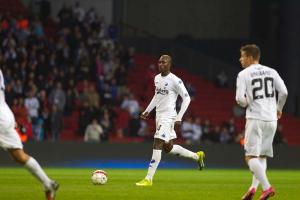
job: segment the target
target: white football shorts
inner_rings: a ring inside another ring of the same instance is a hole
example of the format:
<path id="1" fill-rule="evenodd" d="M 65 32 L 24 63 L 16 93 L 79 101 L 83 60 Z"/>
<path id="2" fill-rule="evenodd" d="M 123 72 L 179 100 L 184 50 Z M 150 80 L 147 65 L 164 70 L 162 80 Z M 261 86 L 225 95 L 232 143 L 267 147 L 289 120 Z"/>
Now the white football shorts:
<path id="1" fill-rule="evenodd" d="M 245 155 L 248 156 L 266 156 L 273 157 L 273 146 L 272 146 L 277 126 L 277 121 L 265 121 L 253 119 L 247 119 L 246 123 L 245 132 L 245 146 L 244 144 L 245 151 Z"/>
<path id="2" fill-rule="evenodd" d="M 5 106 L 0 108 L 0 148 L 1 146 L 4 150 L 11 149 L 22 149 L 23 147 L 23 145 L 19 136 L 16 130 L 15 129 L 15 120 L 13 114 L 9 108 Z"/>
<path id="3" fill-rule="evenodd" d="M 154 134 L 154 138 L 158 138 L 162 140 L 163 140 L 168 143 L 171 140 L 177 138 L 176 133 L 174 129 L 174 123 L 175 123 L 174 119 L 166 118 L 156 118 L 156 133 Z"/>

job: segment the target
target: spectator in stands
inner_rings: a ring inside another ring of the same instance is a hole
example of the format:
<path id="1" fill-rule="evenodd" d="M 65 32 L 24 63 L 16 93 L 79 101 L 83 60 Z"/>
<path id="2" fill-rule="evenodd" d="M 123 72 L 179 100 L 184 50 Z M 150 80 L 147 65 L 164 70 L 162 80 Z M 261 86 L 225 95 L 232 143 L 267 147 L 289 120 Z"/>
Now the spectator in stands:
<path id="1" fill-rule="evenodd" d="M 126 83 L 126 76 L 127 72 L 125 67 L 124 64 L 120 64 L 116 69 L 114 72 L 114 75 L 117 85 L 122 86 L 124 87 Z"/>
<path id="2" fill-rule="evenodd" d="M 11 86 L 15 83 L 13 82 L 6 84 L 5 92 L 5 96 L 7 104 L 10 106 L 12 106 L 13 100 L 15 98 L 15 94 L 13 90 L 13 86 Z"/>
<path id="3" fill-rule="evenodd" d="M 108 140 L 109 134 L 109 133 L 111 130 L 113 126 L 110 114 L 107 109 L 104 109 L 102 118 L 100 120 L 100 125 L 102 126 L 103 130 L 103 134 L 101 138 L 104 140 Z"/>
<path id="4" fill-rule="evenodd" d="M 56 87 L 51 90 L 49 97 L 49 102 L 51 106 L 56 105 L 57 111 L 63 113 L 65 107 L 66 99 L 66 95 L 62 88 L 62 86 L 61 82 L 57 82 L 56 85 Z"/>
<path id="5" fill-rule="evenodd" d="M 94 116 L 94 111 L 92 107 L 90 107 L 87 101 L 83 101 L 81 106 L 79 116 L 79 129 L 78 131 L 79 135 L 84 135 L 85 130 L 88 125 Z"/>
<path id="6" fill-rule="evenodd" d="M 100 142 L 101 140 L 101 135 L 103 134 L 103 130 L 99 123 L 98 123 L 97 119 L 93 118 L 91 122 L 87 127 L 85 131 L 84 137 L 84 141 L 87 142 Z"/>
<path id="7" fill-rule="evenodd" d="M 236 133 L 235 123 L 235 119 L 232 117 L 230 118 L 229 119 L 229 120 L 223 123 L 223 127 L 227 127 L 226 128 L 228 131 L 231 138 L 234 138 Z"/>
<path id="8" fill-rule="evenodd" d="M 39 110 L 40 106 L 38 99 L 35 95 L 34 90 L 30 90 L 28 93 L 28 97 L 25 98 L 25 107 L 27 108 L 29 115 L 30 118 L 33 125 L 34 125 L 38 117 Z"/>
<path id="9" fill-rule="evenodd" d="M 231 136 L 234 136 L 236 133 L 235 120 L 232 116 L 229 120 L 228 125 L 229 123 L 228 129 Z"/>
<path id="10" fill-rule="evenodd" d="M 233 138 L 231 136 L 227 127 L 226 126 L 222 126 L 220 133 L 219 140 L 220 143 L 229 143 L 231 142 Z"/>
<path id="11" fill-rule="evenodd" d="M 70 7 L 69 7 L 65 4 L 63 4 L 62 8 L 59 10 L 58 15 L 60 27 L 67 27 L 72 25 L 72 21 L 73 13 Z"/>
<path id="12" fill-rule="evenodd" d="M 198 117 L 196 117 L 193 124 L 193 141 L 198 142 L 200 142 L 202 137 L 203 132 L 201 123 L 201 119 Z"/>
<path id="13" fill-rule="evenodd" d="M 113 24 L 110 24 L 108 27 L 108 34 L 109 38 L 113 40 L 114 41 L 116 41 L 118 38 L 118 27 Z"/>
<path id="14" fill-rule="evenodd" d="M 192 86 L 193 85 L 189 82 L 186 83 L 186 88 L 188 92 L 189 93 L 192 100 L 193 100 L 196 94 L 196 89 Z"/>
<path id="15" fill-rule="evenodd" d="M 72 111 L 76 109 L 76 107 L 78 104 L 77 99 L 78 101 L 78 92 L 73 79 L 69 79 L 68 85 L 66 93 L 66 102 L 65 113 L 66 115 L 70 115 L 72 112 Z"/>
<path id="16" fill-rule="evenodd" d="M 128 111 L 133 118 L 138 116 L 140 111 L 139 104 L 137 100 L 135 99 L 133 94 L 131 93 L 129 94 L 124 96 L 124 98 L 121 105 L 121 108 L 124 109 L 128 110 Z"/>
<path id="17" fill-rule="evenodd" d="M 51 124 L 52 140 L 55 141 L 59 140 L 61 129 L 62 131 L 63 125 L 63 114 L 59 109 L 58 105 L 56 104 L 52 104 L 51 117 Z"/>
<path id="18" fill-rule="evenodd" d="M 99 109 L 100 103 L 100 97 L 98 93 L 96 92 L 95 87 L 94 85 L 90 85 L 90 87 L 89 87 L 87 92 L 86 93 L 86 97 L 89 104 L 89 106 L 93 107 L 95 109 Z"/>
<path id="19" fill-rule="evenodd" d="M 193 139 L 194 132 L 193 131 L 193 123 L 192 119 L 193 120 L 191 116 L 187 116 L 183 122 L 182 123 L 181 128 L 181 132 L 182 138 L 186 140 L 187 143 L 191 143 Z"/>
<path id="20" fill-rule="evenodd" d="M 128 123 L 128 133 L 129 131 L 128 135 L 133 137 L 137 137 L 138 136 L 138 132 L 140 129 L 142 119 L 141 121 L 140 118 L 138 116 L 134 116 L 132 117 L 131 118 Z"/>
<path id="21" fill-rule="evenodd" d="M 84 18 L 85 14 L 85 10 L 81 7 L 79 2 L 77 1 L 76 0 L 75 5 L 73 9 L 73 14 L 76 19 L 80 22 L 82 22 Z"/>
<path id="22" fill-rule="evenodd" d="M 33 130 L 32 131 L 32 126 L 28 113 L 28 111 L 24 104 L 24 98 L 21 96 L 17 98 L 14 98 L 12 108 L 13 114 L 14 112 L 16 122 L 19 128 L 22 132 L 24 134 L 26 134 L 27 138 L 27 139 L 32 140 L 34 139 Z"/>
<path id="23" fill-rule="evenodd" d="M 97 77 L 103 76 L 104 74 L 104 68 L 102 60 L 100 54 L 98 53 L 95 58 L 94 64 L 96 69 L 96 73 Z"/>
<path id="24" fill-rule="evenodd" d="M 204 122 L 202 130 L 203 130 L 202 139 L 204 142 L 209 141 L 210 139 L 210 134 L 212 130 L 212 126 L 210 121 L 209 119 L 205 119 Z"/>
<path id="25" fill-rule="evenodd" d="M 14 92 L 17 96 L 22 95 L 23 95 L 24 91 L 24 89 L 21 79 L 17 79 L 15 82 L 15 84 L 13 86 L 13 90 Z"/>
<path id="26" fill-rule="evenodd" d="M 115 100 L 117 100 L 119 93 L 119 89 L 117 85 L 117 81 L 116 78 L 113 78 L 110 82 L 110 88 L 112 99 L 114 102 L 115 104 Z"/>
<path id="27" fill-rule="evenodd" d="M 36 17 L 34 22 L 33 20 L 33 24 L 32 26 L 33 30 L 33 34 L 37 36 L 38 37 L 43 37 L 44 35 L 44 30 L 42 24 L 42 22 L 37 18 Z"/>
<path id="28" fill-rule="evenodd" d="M 112 97 L 111 90 L 109 83 L 105 82 L 103 85 L 103 90 L 99 93 L 101 93 L 101 100 L 103 100 L 103 103 L 107 105 L 111 104 L 113 101 Z"/>
<path id="29" fill-rule="evenodd" d="M 224 70 L 223 70 L 217 75 L 216 80 L 216 86 L 221 88 L 225 88 L 228 87 L 228 78 Z"/>
<path id="30" fill-rule="evenodd" d="M 221 127 L 219 125 L 215 125 L 213 129 L 209 134 L 209 141 L 215 143 L 219 143 L 220 141 L 220 137 Z"/>
<path id="31" fill-rule="evenodd" d="M 44 129 L 44 121 L 43 117 L 39 115 L 39 116 L 36 121 L 36 124 L 35 124 L 33 132 L 35 133 L 34 137 L 35 141 L 43 141 L 45 136 Z"/>
<path id="32" fill-rule="evenodd" d="M 51 133 L 51 113 L 48 107 L 43 107 L 41 111 L 41 114 L 40 114 L 43 119 L 43 124 L 44 136 L 44 140 L 47 139 L 52 138 Z"/>
<path id="33" fill-rule="evenodd" d="M 39 99 L 41 109 L 39 110 L 43 110 L 45 108 L 49 108 L 49 104 L 47 94 L 45 90 L 40 90 L 38 96 L 38 101 Z"/>

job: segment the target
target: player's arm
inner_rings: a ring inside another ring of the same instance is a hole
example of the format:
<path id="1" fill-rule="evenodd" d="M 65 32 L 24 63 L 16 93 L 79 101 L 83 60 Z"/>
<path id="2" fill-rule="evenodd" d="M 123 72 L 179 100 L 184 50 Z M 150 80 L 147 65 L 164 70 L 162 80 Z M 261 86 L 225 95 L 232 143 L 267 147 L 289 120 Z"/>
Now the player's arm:
<path id="1" fill-rule="evenodd" d="M 0 71 L 0 90 L 4 91 L 5 90 L 4 79 L 1 68 Z"/>
<path id="2" fill-rule="evenodd" d="M 182 81 L 179 79 L 177 83 L 175 83 L 177 90 L 178 94 L 181 96 L 183 101 L 182 102 L 180 110 L 177 115 L 175 119 L 176 124 L 177 123 L 180 123 L 184 114 L 186 111 L 190 103 L 191 99 L 186 88 L 185 87 Z"/>
<path id="3" fill-rule="evenodd" d="M 141 115 L 140 117 L 143 119 L 147 119 L 149 114 L 154 108 L 155 106 L 156 108 L 157 101 L 157 97 L 156 93 L 155 93 L 151 101 L 145 110 Z"/>
<path id="4" fill-rule="evenodd" d="M 288 92 L 286 86 L 284 82 L 277 72 L 276 71 L 275 80 L 275 84 L 274 82 L 275 88 L 278 92 L 277 110 L 277 113 L 278 119 L 281 118 L 282 112 L 283 107 L 286 101 L 288 94 Z"/>
<path id="5" fill-rule="evenodd" d="M 247 107 L 248 104 L 246 94 L 246 84 L 244 79 L 242 75 L 240 73 L 237 78 L 236 85 L 236 100 L 237 104 L 241 106 L 242 107 Z"/>
<path id="6" fill-rule="evenodd" d="M 149 114 L 154 108 L 155 106 L 156 108 L 157 102 L 157 95 L 155 89 L 154 91 L 154 95 L 151 101 L 144 112 L 142 113 L 140 117 L 143 119 L 147 119 Z M 155 84 L 156 80 L 156 78 L 155 76 L 154 83 L 154 88 L 156 88 Z"/>

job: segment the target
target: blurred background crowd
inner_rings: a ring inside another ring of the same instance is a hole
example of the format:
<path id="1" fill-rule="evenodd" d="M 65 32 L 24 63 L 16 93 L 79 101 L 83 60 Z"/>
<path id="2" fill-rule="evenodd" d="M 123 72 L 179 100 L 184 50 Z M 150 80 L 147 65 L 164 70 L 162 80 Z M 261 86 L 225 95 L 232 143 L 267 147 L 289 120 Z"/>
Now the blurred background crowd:
<path id="1" fill-rule="evenodd" d="M 23 141 L 46 141 L 68 140 L 92 142 L 108 141 L 113 142 L 141 142 L 151 140 L 155 131 L 154 118 L 144 121 L 139 119 L 140 114 L 151 100 L 154 91 L 153 78 L 158 73 L 156 65 L 156 57 L 142 55 L 134 45 L 123 44 L 120 39 L 120 28 L 115 24 L 111 24 L 92 7 L 85 9 L 78 2 L 60 7 L 55 20 L 45 13 L 35 14 L 27 11 L 21 12 L 0 12 L 0 66 L 5 78 L 6 92 L 6 101 L 14 112 L 20 135 Z M 243 143 L 243 125 L 244 110 L 234 105 L 234 90 L 226 71 L 222 70 L 214 74 L 214 80 L 207 81 L 192 73 L 175 67 L 174 69 L 183 79 L 192 99 L 191 106 L 185 116 L 181 127 L 177 132 L 179 142 L 191 144 L 198 143 Z M 212 107 L 207 107 L 209 103 L 205 101 L 206 90 L 202 90 L 202 84 L 211 91 L 219 92 L 221 99 L 225 92 L 230 99 L 226 106 L 227 112 L 219 117 L 215 117 L 213 108 L 219 109 L 215 103 Z M 279 124 L 275 144 L 282 144 L 287 142 L 283 135 L 283 126 Z M 198 112 L 198 106 L 206 107 L 208 110 Z M 50 3 L 46 1 L 42 3 Z"/>

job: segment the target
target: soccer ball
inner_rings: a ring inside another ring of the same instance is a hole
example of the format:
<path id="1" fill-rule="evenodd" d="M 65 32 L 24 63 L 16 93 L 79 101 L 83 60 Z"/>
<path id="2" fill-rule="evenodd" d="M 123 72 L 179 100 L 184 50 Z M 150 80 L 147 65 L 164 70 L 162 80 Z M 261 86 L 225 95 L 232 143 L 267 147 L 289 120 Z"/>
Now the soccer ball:
<path id="1" fill-rule="evenodd" d="M 105 171 L 101 170 L 96 170 L 94 171 L 93 172 L 91 178 L 93 184 L 96 185 L 102 185 L 106 183 L 108 179 L 107 174 Z"/>

